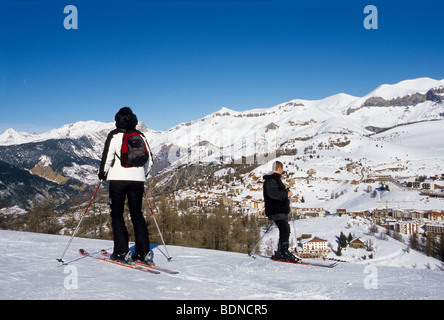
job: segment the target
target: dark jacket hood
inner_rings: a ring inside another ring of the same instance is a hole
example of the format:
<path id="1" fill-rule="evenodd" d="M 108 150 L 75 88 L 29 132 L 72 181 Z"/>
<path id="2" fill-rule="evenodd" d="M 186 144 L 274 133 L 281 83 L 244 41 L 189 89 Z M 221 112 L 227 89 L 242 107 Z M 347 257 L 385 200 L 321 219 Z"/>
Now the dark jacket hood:
<path id="1" fill-rule="evenodd" d="M 129 116 L 122 116 L 116 119 L 116 126 L 118 129 L 133 130 L 135 129 L 138 123 L 138 120 L 136 115 L 133 115 Z"/>
<path id="2" fill-rule="evenodd" d="M 281 175 L 277 173 L 273 172 L 273 173 L 266 175 L 263 176 L 263 179 L 266 180 L 277 177 L 280 178 L 281 178 Z"/>

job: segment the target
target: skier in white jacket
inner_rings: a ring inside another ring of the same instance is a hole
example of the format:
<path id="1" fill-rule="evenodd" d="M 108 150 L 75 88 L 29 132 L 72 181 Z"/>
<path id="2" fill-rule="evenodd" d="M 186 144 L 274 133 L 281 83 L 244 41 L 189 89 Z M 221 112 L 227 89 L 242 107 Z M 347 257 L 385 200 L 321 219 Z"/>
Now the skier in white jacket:
<path id="1" fill-rule="evenodd" d="M 147 225 L 142 212 L 142 202 L 144 191 L 144 184 L 146 176 L 144 167 L 126 167 L 122 166 L 120 161 L 122 144 L 124 133 L 134 131 L 138 122 L 137 118 L 130 108 L 124 107 L 119 110 L 115 116 L 116 128 L 110 132 L 106 140 L 99 171 L 99 179 L 109 181 L 109 197 L 111 212 L 111 222 L 113 233 L 114 248 L 111 258 L 122 262 L 129 262 L 129 260 L 139 260 L 144 263 L 152 265 L 153 263 L 150 254 L 150 246 Z M 128 197 L 128 203 L 131 220 L 133 224 L 135 235 L 135 252 L 131 256 L 128 245 L 129 239 L 128 232 L 123 218 L 125 201 Z"/>

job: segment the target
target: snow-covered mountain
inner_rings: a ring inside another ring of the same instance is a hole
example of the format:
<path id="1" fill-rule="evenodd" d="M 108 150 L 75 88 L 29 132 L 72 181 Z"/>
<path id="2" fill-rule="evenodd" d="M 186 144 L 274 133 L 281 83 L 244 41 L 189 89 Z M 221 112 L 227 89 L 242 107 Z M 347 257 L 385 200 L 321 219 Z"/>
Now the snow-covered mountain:
<path id="1" fill-rule="evenodd" d="M 341 93 L 316 101 L 296 99 L 265 109 L 254 109 L 241 112 L 223 108 L 201 119 L 180 124 L 166 131 L 151 131 L 140 122 L 139 129 L 146 133 L 155 157 L 155 163 L 151 170 L 151 177 L 163 173 L 169 173 L 159 183 L 168 185 L 168 177 L 181 168 L 196 164 L 211 163 L 221 166 L 236 164 L 258 164 L 263 166 L 262 171 L 269 170 L 269 162 L 280 156 L 289 156 L 287 171 L 297 176 L 306 175 L 306 170 L 313 169 L 317 172 L 316 178 L 328 178 L 339 181 L 327 193 L 337 189 L 341 181 L 367 178 L 372 175 L 382 175 L 395 172 L 399 176 L 436 175 L 442 172 L 444 141 L 434 138 L 442 135 L 444 114 L 444 80 L 420 78 L 389 85 L 382 85 L 363 97 L 356 97 Z M 43 172 L 34 168 L 43 166 L 41 158 L 51 162 L 50 168 L 56 173 L 80 184 L 95 184 L 97 180 L 96 173 L 103 146 L 107 134 L 115 124 L 92 121 L 69 124 L 42 134 L 29 134 L 9 129 L 0 135 L 0 160 L 17 169 L 23 169 L 29 172 Z M 360 176 L 336 174 L 350 162 L 360 162 Z M 4 198 L 12 194 L 11 187 L 0 178 L 0 191 Z M 53 178 L 44 177 L 53 183 Z"/>
<path id="2" fill-rule="evenodd" d="M 45 133 L 39 134 L 22 132 L 18 132 L 12 128 L 11 128 L 0 134 L 0 145 L 15 145 L 43 141 L 53 139 L 71 139 L 80 138 L 86 136 L 97 139 L 103 140 L 103 136 L 106 136 L 110 130 L 114 127 L 112 123 L 104 123 L 92 120 L 90 121 L 82 121 L 72 124 L 65 125 L 60 128 L 51 130 Z"/>
<path id="3" fill-rule="evenodd" d="M 369 235 L 367 221 L 348 217 L 331 216 L 326 218 L 316 218 L 296 221 L 296 234 L 311 233 L 329 241 L 336 248 L 336 237 L 341 231 L 374 241 L 373 258 L 362 259 L 371 254 L 363 249 L 346 248 L 340 258 L 346 262 L 340 262 L 337 267 L 331 269 L 274 262 L 269 260 L 253 259 L 246 254 L 175 246 L 167 246 L 172 259 L 169 263 L 162 253 L 163 245 L 153 248 L 155 264 L 178 271 L 177 275 L 162 274 L 156 275 L 120 267 L 78 255 L 77 250 L 82 248 L 94 253 L 104 248 L 112 252 L 112 241 L 80 238 L 74 238 L 65 256 L 66 265 L 60 266 L 56 259 L 60 257 L 70 237 L 0 230 L 0 247 L 2 251 L 2 260 L 0 264 L 1 282 L 0 299 L 13 299 L 40 300 L 53 299 L 72 300 L 76 299 L 89 300 L 180 300 L 180 306 L 188 304 L 187 300 L 261 300 L 261 304 L 267 305 L 268 300 L 444 300 L 442 286 L 444 275 L 441 262 L 412 250 L 408 251 L 405 244 L 391 239 L 383 240 L 377 235 Z M 175 315 L 177 308 L 166 308 L 161 310 L 164 316 Z M 273 229 L 267 235 L 263 245 L 270 239 L 277 239 L 277 230 Z M 268 306 L 269 315 L 277 313 Z M 337 258 L 332 252 L 329 256 Z"/>
<path id="4" fill-rule="evenodd" d="M 362 98 L 355 97 L 341 93 L 321 100 L 313 101 L 296 99 L 268 109 L 257 109 L 239 112 L 224 108 L 199 120 L 181 124 L 167 131 L 156 135 L 156 152 L 163 146 L 171 145 L 174 153 L 170 153 L 170 160 L 182 163 L 200 161 L 219 161 L 222 156 L 225 162 L 251 156 L 275 152 L 286 148 L 293 149 L 294 141 L 308 141 L 322 135 L 349 135 L 359 137 L 367 136 L 379 131 L 401 125 L 422 121 L 443 119 L 444 113 L 444 106 L 441 102 L 441 96 L 444 92 L 444 80 L 439 81 L 427 78 L 404 81 L 394 85 L 383 85 Z"/>

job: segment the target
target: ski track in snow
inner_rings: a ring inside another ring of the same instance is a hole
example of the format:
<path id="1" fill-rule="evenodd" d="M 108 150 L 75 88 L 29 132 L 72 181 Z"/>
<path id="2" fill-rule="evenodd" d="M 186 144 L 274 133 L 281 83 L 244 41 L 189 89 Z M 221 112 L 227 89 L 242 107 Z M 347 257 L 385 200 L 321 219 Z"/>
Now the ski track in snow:
<path id="1" fill-rule="evenodd" d="M 150 274 L 113 265 L 78 255 L 77 250 L 82 247 L 92 253 L 104 248 L 112 248 L 112 241 L 78 238 L 74 239 L 65 257 L 66 265 L 59 266 L 58 261 L 70 237 L 10 231 L 0 231 L 0 251 L 2 255 L 0 266 L 0 299 L 132 299 L 165 300 L 288 300 L 309 299 L 323 300 L 338 299 L 444 299 L 442 287 L 444 272 L 437 270 L 419 269 L 396 266 L 378 265 L 377 259 L 373 265 L 358 263 L 341 263 L 336 267 L 331 269 L 309 266 L 285 264 L 252 258 L 245 254 L 174 246 L 168 248 L 173 259 L 169 263 L 159 250 L 162 246 L 154 249 L 156 263 L 160 266 L 179 271 L 179 275 L 161 274 Z M 77 280 L 77 288 L 70 288 L 72 281 L 74 275 Z M 392 259 L 398 259 L 399 252 L 395 252 Z"/>

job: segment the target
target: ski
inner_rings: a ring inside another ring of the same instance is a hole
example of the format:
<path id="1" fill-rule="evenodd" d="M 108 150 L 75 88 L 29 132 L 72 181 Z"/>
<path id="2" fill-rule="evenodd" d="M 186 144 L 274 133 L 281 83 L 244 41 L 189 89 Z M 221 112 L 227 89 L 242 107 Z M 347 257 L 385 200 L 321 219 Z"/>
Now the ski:
<path id="1" fill-rule="evenodd" d="M 135 264 L 134 265 L 144 268 L 146 268 L 150 270 L 172 274 L 177 274 L 180 272 L 168 269 L 162 268 L 155 265 L 150 266 L 142 263 L 143 262 L 137 261 L 133 263 Z M 109 254 L 105 249 L 101 250 L 102 255 L 106 256 L 104 257 L 109 257 Z"/>
<path id="2" fill-rule="evenodd" d="M 170 274 L 179 274 L 179 272 L 177 271 L 172 270 L 163 268 L 161 267 L 155 266 L 157 265 L 152 266 L 146 265 L 142 263 L 139 260 L 138 262 L 137 260 L 136 265 L 151 269 L 158 271 L 163 272 Z"/>
<path id="3" fill-rule="evenodd" d="M 172 270 L 159 267 L 155 265 L 152 266 L 144 264 L 139 261 L 137 261 L 133 263 L 133 264 L 140 267 L 150 269 L 148 270 L 152 270 L 160 272 L 164 272 L 170 274 L 177 274 L 180 272 Z M 103 249 L 102 248 L 101 253 L 104 257 L 109 258 L 109 253 L 107 252 L 108 251 Z"/>
<path id="4" fill-rule="evenodd" d="M 83 249 L 79 249 L 79 254 L 83 256 L 94 258 L 94 259 L 114 264 L 120 266 L 130 268 L 132 269 L 141 271 L 154 274 L 160 274 L 160 271 L 155 270 L 147 268 L 144 268 L 136 264 L 132 263 L 133 264 L 128 264 L 117 261 L 115 261 L 105 257 L 100 257 L 90 253 Z"/>
<path id="5" fill-rule="evenodd" d="M 337 263 L 332 263 L 326 264 L 318 263 L 303 261 L 302 260 L 300 261 L 295 262 L 287 261 L 276 260 L 272 260 L 272 261 L 285 263 L 294 264 L 305 265 L 310 266 L 323 267 L 328 268 L 332 268 L 337 266 Z"/>
<path id="6" fill-rule="evenodd" d="M 307 261 L 302 260 L 295 262 L 288 261 L 274 260 L 270 258 L 272 257 L 260 255 L 251 255 L 250 253 L 250 255 L 253 259 L 257 259 L 258 258 L 270 260 L 274 262 L 278 262 L 285 263 L 302 265 L 311 266 L 321 267 L 328 268 L 332 268 L 337 266 L 338 265 L 336 262 L 332 263 L 325 264 L 321 263 L 318 263 Z"/>

